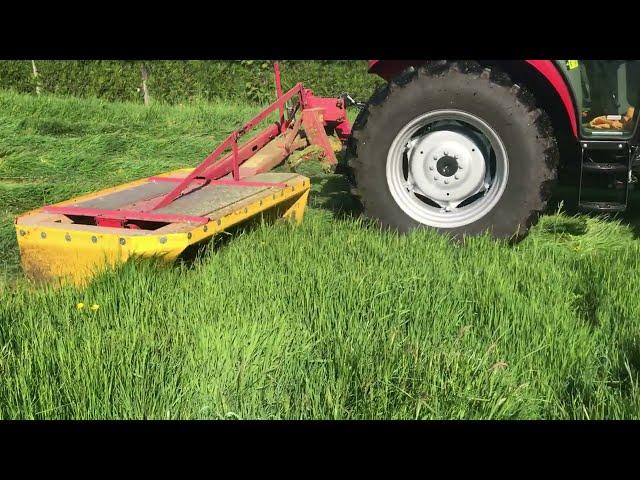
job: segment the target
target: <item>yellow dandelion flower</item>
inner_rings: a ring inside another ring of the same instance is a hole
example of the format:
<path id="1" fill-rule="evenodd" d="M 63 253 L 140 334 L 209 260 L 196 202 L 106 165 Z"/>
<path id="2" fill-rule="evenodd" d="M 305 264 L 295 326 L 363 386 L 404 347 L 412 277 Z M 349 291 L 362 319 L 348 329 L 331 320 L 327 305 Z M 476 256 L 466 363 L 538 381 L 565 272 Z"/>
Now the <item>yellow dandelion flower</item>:
<path id="1" fill-rule="evenodd" d="M 95 312 L 100 308 L 98 304 L 92 304 L 90 308 L 91 310 Z"/>
<path id="2" fill-rule="evenodd" d="M 82 302 L 79 303 L 78 302 L 76 306 L 77 310 L 82 310 L 84 307 L 84 303 L 80 303 Z"/>

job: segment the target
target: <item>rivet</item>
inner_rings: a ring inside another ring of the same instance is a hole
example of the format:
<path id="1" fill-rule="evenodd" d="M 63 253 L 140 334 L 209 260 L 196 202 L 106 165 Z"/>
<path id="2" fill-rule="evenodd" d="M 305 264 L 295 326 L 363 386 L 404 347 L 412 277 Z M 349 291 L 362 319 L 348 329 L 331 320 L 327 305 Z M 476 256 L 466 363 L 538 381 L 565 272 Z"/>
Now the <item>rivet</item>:
<path id="1" fill-rule="evenodd" d="M 448 180 L 444 180 L 444 184 L 449 184 L 449 181 Z"/>
<path id="2" fill-rule="evenodd" d="M 458 177 L 460 176 L 456 175 L 453 177 L 457 180 L 460 178 Z"/>
<path id="3" fill-rule="evenodd" d="M 65 240 L 69 242 L 70 240 L 71 242 L 71 237 L 69 233 L 66 233 L 65 236 Z"/>
<path id="4" fill-rule="evenodd" d="M 121 245 L 125 245 L 126 243 L 126 239 L 124 238 L 120 238 L 119 240 L 119 244 Z"/>
<path id="5" fill-rule="evenodd" d="M 41 232 L 41 238 L 45 239 L 47 236 L 46 232 Z"/>
<path id="6" fill-rule="evenodd" d="M 189 239 L 193 238 L 192 237 L 192 233 L 190 232 L 188 232 L 187 237 Z"/>
<path id="7" fill-rule="evenodd" d="M 292 186 L 291 189 L 292 192 L 296 189 Z"/>
<path id="8" fill-rule="evenodd" d="M 272 196 L 273 200 L 277 199 L 276 198 L 276 196 L 274 193 Z"/>
<path id="9" fill-rule="evenodd" d="M 24 230 L 20 230 L 20 235 L 22 236 L 26 235 L 26 232 Z"/>
<path id="10" fill-rule="evenodd" d="M 160 237 L 159 241 L 160 241 L 161 244 L 165 244 L 167 242 L 167 238 L 165 237 Z"/>
<path id="11" fill-rule="evenodd" d="M 220 226 L 221 225 L 221 221 L 219 218 L 217 221 L 217 225 Z"/>
<path id="12" fill-rule="evenodd" d="M 429 166 L 429 170 L 433 171 L 434 169 L 434 167 L 433 166 Z"/>
<path id="13" fill-rule="evenodd" d="M 246 214 L 248 211 L 247 207 L 244 208 L 244 213 Z"/>
<path id="14" fill-rule="evenodd" d="M 436 176 L 433 177 L 435 182 L 436 181 L 438 180 L 438 177 Z"/>
<path id="15" fill-rule="evenodd" d="M 260 199 L 259 205 L 262 206 L 263 205 L 263 201 L 261 200 Z"/>
<path id="16" fill-rule="evenodd" d="M 96 236 L 92 236 L 91 239 L 92 243 L 97 243 L 97 238 Z"/>
<path id="17" fill-rule="evenodd" d="M 206 224 L 203 228 L 203 231 L 206 232 L 208 231 L 208 227 Z"/>

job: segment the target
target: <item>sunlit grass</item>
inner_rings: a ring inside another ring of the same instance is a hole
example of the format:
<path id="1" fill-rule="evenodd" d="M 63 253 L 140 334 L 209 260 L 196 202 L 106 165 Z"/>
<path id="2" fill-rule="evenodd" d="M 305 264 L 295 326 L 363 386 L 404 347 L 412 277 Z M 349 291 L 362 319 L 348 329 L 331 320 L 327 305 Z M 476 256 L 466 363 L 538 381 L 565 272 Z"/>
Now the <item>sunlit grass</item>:
<path id="1" fill-rule="evenodd" d="M 20 211 L 110 185 L 197 162 L 237 123 L 254 112 L 240 107 L 205 105 L 148 110 L 132 105 L 0 94 L 0 178 L 0 204 L 3 217 L 0 238 L 6 278 L 0 287 L 0 418 L 639 418 L 640 308 L 637 292 L 640 244 L 627 222 L 561 214 L 546 215 L 523 242 L 515 246 L 482 237 L 456 244 L 427 230 L 402 237 L 382 232 L 358 218 L 342 177 L 322 174 L 315 164 L 303 168 L 312 178 L 314 192 L 302 227 L 259 225 L 217 248 L 208 248 L 194 263 L 165 266 L 137 261 L 101 276 L 85 289 L 30 286 L 18 273 L 11 220 Z"/>

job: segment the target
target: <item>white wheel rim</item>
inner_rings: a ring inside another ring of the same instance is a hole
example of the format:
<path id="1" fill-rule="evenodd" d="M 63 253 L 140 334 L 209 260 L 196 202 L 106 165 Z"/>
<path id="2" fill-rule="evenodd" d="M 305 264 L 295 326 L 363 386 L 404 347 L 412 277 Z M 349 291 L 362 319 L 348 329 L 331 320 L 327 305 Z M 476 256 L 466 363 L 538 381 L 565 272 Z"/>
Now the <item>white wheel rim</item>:
<path id="1" fill-rule="evenodd" d="M 482 218 L 492 210 L 503 194 L 508 180 L 508 157 L 503 142 L 495 131 L 481 118 L 461 110 L 437 110 L 419 116 L 402 128 L 393 141 L 387 155 L 386 175 L 390 193 L 400 208 L 409 216 L 421 224 L 438 228 L 454 228 L 470 224 Z"/>

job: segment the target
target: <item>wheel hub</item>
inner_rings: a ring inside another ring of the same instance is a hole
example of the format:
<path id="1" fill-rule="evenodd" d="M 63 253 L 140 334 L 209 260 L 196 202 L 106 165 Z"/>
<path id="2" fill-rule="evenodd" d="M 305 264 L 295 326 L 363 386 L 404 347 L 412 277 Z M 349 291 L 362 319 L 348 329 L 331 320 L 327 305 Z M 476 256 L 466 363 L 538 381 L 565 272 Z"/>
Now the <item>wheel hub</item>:
<path id="1" fill-rule="evenodd" d="M 455 204 L 483 190 L 486 171 L 486 162 L 481 149 L 468 135 L 454 131 L 442 130 L 426 134 L 417 141 L 408 153 L 409 168 L 416 192 L 437 201 Z"/>
<path id="2" fill-rule="evenodd" d="M 445 155 L 439 159 L 436 163 L 436 169 L 441 175 L 445 177 L 449 177 L 455 174 L 458 170 L 457 157 L 453 156 Z"/>

